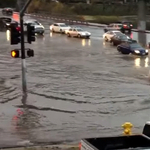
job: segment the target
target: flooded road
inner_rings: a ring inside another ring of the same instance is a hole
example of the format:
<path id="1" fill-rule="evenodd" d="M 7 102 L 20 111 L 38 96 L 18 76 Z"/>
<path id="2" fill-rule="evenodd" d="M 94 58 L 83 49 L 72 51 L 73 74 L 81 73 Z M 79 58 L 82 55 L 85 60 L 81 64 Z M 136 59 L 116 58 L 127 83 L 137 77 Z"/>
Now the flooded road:
<path id="1" fill-rule="evenodd" d="M 149 56 L 144 58 L 128 55 L 123 55 L 117 52 L 116 48 L 107 43 L 103 42 L 102 37 L 103 31 L 102 29 L 90 28 L 84 28 L 92 33 L 91 39 L 83 39 L 69 38 L 64 35 L 51 33 L 47 30 L 44 37 L 37 37 L 37 40 L 31 45 L 25 45 L 35 50 L 35 57 L 26 59 L 27 61 L 27 75 L 28 97 L 26 102 L 27 106 L 24 110 L 21 100 L 22 96 L 21 75 L 21 60 L 11 58 L 10 53 L 12 49 L 21 46 L 10 46 L 6 33 L 0 31 L 0 39 L 1 43 L 0 54 L 0 104 L 0 117 L 1 121 L 0 128 L 0 133 L 1 145 L 14 145 L 19 141 L 28 140 L 36 144 L 37 143 L 66 142 L 79 141 L 81 138 L 121 134 L 122 130 L 121 125 L 127 121 L 131 121 L 135 127 L 134 132 L 141 132 L 145 122 L 149 120 L 150 108 L 150 97 L 149 93 L 150 89 L 149 78 Z M 136 33 L 133 33 L 133 38 L 137 39 Z"/>

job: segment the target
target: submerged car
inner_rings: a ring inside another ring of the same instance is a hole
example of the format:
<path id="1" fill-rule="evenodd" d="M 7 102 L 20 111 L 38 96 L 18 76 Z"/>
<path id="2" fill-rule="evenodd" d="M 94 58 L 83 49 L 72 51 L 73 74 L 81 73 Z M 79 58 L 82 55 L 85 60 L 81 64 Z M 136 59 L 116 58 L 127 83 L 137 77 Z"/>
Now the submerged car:
<path id="1" fill-rule="evenodd" d="M 111 38 L 116 35 L 119 36 L 119 35 L 123 35 L 123 33 L 119 32 L 121 31 L 115 30 L 113 31 L 109 31 L 103 34 L 103 39 L 107 42 L 111 42 Z"/>
<path id="2" fill-rule="evenodd" d="M 122 35 L 115 35 L 111 38 L 111 42 L 112 42 L 114 46 L 116 46 L 122 43 L 122 42 L 126 42 L 131 41 L 131 42 L 135 42 L 137 41 L 130 38 L 130 37 L 124 34 Z"/>
<path id="3" fill-rule="evenodd" d="M 43 25 L 39 22 L 36 20 L 31 20 L 33 19 L 30 20 L 26 20 L 24 24 L 26 27 L 29 23 L 30 25 L 35 27 L 35 33 L 38 34 L 43 35 L 45 31 L 45 29 Z M 27 28 L 25 28 L 24 30 L 26 33 L 27 29 Z"/>
<path id="4" fill-rule="evenodd" d="M 65 33 L 65 31 L 70 29 L 71 27 L 67 25 L 64 23 L 55 23 L 50 26 L 50 31 L 55 32 L 61 33 Z"/>
<path id="5" fill-rule="evenodd" d="M 90 38 L 91 34 L 90 32 L 84 31 L 82 28 L 74 27 L 72 29 L 71 27 L 68 31 L 67 29 L 66 32 L 64 33 L 66 33 L 68 37 L 72 37 L 85 38 Z"/>
<path id="6" fill-rule="evenodd" d="M 132 42 L 134 41 L 130 42 L 129 41 L 127 42 L 121 43 L 121 44 L 117 46 L 117 50 L 123 54 L 132 54 L 142 56 L 148 55 L 149 51 L 141 46 L 141 45 L 136 42 Z"/>

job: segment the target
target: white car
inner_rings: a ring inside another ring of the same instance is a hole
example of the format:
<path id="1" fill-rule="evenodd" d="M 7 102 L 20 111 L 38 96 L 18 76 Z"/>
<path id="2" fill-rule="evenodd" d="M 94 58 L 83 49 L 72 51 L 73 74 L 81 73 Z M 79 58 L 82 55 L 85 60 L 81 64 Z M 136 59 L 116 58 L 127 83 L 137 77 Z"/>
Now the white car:
<path id="1" fill-rule="evenodd" d="M 121 35 L 125 35 L 121 32 L 116 30 L 117 31 L 109 31 L 103 34 L 103 39 L 107 42 L 111 42 L 111 38 L 115 35 L 119 35 L 117 36 Z"/>
<path id="2" fill-rule="evenodd" d="M 65 33 L 65 30 L 70 30 L 68 29 L 72 28 L 64 23 L 55 23 L 50 26 L 50 31 L 54 32 Z"/>
<path id="3" fill-rule="evenodd" d="M 27 27 L 28 23 L 29 24 L 35 27 L 35 33 L 43 35 L 45 31 L 45 29 L 43 25 L 36 20 L 31 20 L 33 19 L 29 20 L 26 20 L 24 24 L 25 26 L 26 27 Z M 27 28 L 26 28 L 23 30 L 26 32 Z"/>
<path id="4" fill-rule="evenodd" d="M 83 29 L 75 27 L 72 28 L 68 29 L 70 30 L 66 30 L 65 34 L 66 33 L 68 37 L 75 37 L 82 38 L 82 37 L 86 38 L 90 38 L 91 34 L 91 33 L 83 30 Z"/>

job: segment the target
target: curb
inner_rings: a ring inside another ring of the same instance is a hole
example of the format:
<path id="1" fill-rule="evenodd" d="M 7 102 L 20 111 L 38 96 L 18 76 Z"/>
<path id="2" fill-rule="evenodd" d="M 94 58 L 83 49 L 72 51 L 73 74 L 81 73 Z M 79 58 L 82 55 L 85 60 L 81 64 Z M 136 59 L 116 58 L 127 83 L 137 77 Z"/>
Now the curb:
<path id="1" fill-rule="evenodd" d="M 67 145 L 63 144 L 65 145 L 51 145 L 37 146 L 29 146 L 23 147 L 25 146 L 19 147 L 12 147 L 4 148 L 0 148 L 2 150 L 78 150 L 79 148 L 80 147 L 76 144 L 77 145 L 69 145 L 65 144 Z"/>

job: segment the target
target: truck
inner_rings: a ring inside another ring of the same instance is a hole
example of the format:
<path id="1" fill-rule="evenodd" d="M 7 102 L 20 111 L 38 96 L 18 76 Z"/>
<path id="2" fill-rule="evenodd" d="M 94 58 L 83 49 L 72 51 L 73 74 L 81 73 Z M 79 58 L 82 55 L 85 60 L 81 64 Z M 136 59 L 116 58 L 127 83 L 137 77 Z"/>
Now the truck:
<path id="1" fill-rule="evenodd" d="M 79 148 L 81 150 L 150 150 L 150 122 L 147 122 L 144 127 L 143 130 L 142 134 L 133 134 L 131 133 L 131 129 L 133 125 L 130 123 L 126 123 L 123 125 L 124 131 L 124 135 L 111 137 L 106 137 L 92 138 L 82 139 L 80 143 Z"/>

